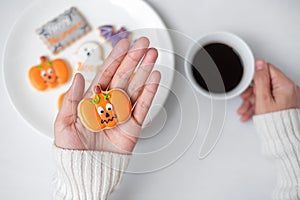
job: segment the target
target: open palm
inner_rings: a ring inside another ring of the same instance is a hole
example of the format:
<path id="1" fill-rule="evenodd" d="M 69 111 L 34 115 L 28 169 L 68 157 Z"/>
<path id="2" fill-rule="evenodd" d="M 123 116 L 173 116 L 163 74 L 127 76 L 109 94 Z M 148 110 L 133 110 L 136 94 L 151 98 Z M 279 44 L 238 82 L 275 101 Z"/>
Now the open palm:
<path id="1" fill-rule="evenodd" d="M 137 141 L 143 123 L 151 104 L 157 90 L 160 79 L 160 74 L 157 70 L 152 72 L 153 67 L 158 55 L 157 50 L 153 48 L 149 48 L 149 40 L 143 36 L 135 42 L 129 50 L 130 44 L 128 40 L 121 40 L 115 47 L 105 61 L 86 93 L 84 94 L 85 81 L 81 74 L 76 74 L 72 84 L 66 94 L 60 111 L 57 116 L 55 123 L 55 145 L 61 148 L 67 149 L 86 150 L 92 150 L 105 151 L 117 153 L 131 153 Z M 93 93 L 93 89 L 96 84 L 100 84 L 102 88 L 110 88 L 108 89 L 118 88 L 123 89 L 130 96 L 133 107 L 132 114 L 129 120 L 111 129 L 107 129 L 97 133 L 93 133 L 84 127 L 79 118 L 77 112 L 77 108 L 78 104 L 82 99 L 91 97 Z"/>

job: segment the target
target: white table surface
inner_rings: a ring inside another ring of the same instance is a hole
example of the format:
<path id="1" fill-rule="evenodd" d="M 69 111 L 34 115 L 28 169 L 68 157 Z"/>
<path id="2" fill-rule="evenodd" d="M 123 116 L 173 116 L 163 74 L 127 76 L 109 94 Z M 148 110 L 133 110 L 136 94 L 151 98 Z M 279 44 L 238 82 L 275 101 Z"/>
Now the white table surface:
<path id="1" fill-rule="evenodd" d="M 259 141 L 254 129 L 252 121 L 244 124 L 239 122 L 236 110 L 241 102 L 239 98 L 227 101 L 227 113 L 222 136 L 213 153 L 207 158 L 203 160 L 198 160 L 199 146 L 203 138 L 202 127 L 203 123 L 199 123 L 199 136 L 185 154 L 178 160 L 170 166 L 152 173 L 142 174 L 126 174 L 118 190 L 112 195 L 112 199 L 129 199 L 134 200 L 149 199 L 201 199 L 210 200 L 271 199 L 271 193 L 276 181 L 274 163 L 261 155 Z M 300 1 L 262 0 L 243 1 L 239 0 L 189 0 L 185 1 L 177 0 L 148 0 L 149 4 L 153 6 L 161 16 L 169 28 L 179 31 L 194 39 L 208 32 L 220 30 L 230 31 L 239 35 L 251 46 L 256 58 L 264 58 L 278 66 L 288 75 L 299 84 L 300 82 L 299 57 L 300 42 L 298 38 L 300 34 L 299 15 Z M 46 200 L 51 198 L 51 182 L 54 172 L 54 166 L 52 161 L 51 150 L 52 141 L 38 134 L 25 123 L 13 108 L 5 91 L 3 80 L 0 80 L 0 102 L 1 124 L 0 155 L 0 199 L 10 200 L 15 199 L 41 199 Z M 1 28 L 0 35 L 0 54 L 3 54 L 5 41 L 14 22 L 21 12 L 33 0 L 1 0 L 0 15 Z M 180 113 L 176 106 L 176 98 L 171 95 L 167 102 L 165 109 L 168 116 L 166 123 L 159 135 L 172 135 Z M 197 100 L 200 104 L 200 114 L 205 118 L 207 99 L 197 94 Z M 184 49 L 185 44 L 177 38 L 173 38 L 175 49 Z M 178 72 L 183 74 L 183 63 L 181 59 L 176 59 L 176 68 Z M 179 97 L 182 104 L 188 106 L 190 101 L 188 96 L 183 95 Z M 143 167 L 143 162 L 132 160 L 131 167 Z M 143 146 L 143 141 L 139 143 L 137 151 L 151 145 L 151 140 Z M 174 84 L 174 90 L 184 91 L 185 85 Z M 185 125 L 182 133 L 187 134 L 192 131 Z M 183 123 L 187 123 L 188 116 L 183 116 Z"/>

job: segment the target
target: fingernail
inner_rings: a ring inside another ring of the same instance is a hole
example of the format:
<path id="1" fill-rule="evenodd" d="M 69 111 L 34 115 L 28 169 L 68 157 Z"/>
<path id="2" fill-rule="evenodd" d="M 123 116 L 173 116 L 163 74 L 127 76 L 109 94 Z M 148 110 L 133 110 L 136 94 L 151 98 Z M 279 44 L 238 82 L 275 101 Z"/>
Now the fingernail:
<path id="1" fill-rule="evenodd" d="M 259 60 L 259 61 L 256 62 L 256 70 L 261 70 L 265 68 L 265 64 L 264 61 Z"/>

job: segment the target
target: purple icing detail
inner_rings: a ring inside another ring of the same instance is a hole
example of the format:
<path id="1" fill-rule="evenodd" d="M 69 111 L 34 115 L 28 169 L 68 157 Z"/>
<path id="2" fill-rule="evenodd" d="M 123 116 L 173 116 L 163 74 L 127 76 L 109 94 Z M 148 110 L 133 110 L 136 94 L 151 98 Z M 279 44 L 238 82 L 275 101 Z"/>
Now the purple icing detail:
<path id="1" fill-rule="evenodd" d="M 100 26 L 99 28 L 101 36 L 103 36 L 106 40 L 106 38 L 110 38 L 112 35 L 113 31 L 113 27 L 110 25 L 103 25 L 105 26 Z"/>
<path id="2" fill-rule="evenodd" d="M 100 26 L 99 29 L 101 36 L 103 36 L 107 41 L 111 43 L 113 47 L 121 40 L 126 38 L 127 40 L 132 32 L 127 31 L 125 27 L 122 27 L 116 32 L 113 31 L 113 26 L 111 25 L 102 25 L 104 26 Z"/>

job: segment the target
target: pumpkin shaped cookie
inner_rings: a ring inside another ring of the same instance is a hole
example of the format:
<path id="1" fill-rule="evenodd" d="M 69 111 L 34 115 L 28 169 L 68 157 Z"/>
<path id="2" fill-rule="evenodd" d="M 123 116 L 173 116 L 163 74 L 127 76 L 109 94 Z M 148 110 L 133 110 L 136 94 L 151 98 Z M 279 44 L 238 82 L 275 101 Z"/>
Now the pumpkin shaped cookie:
<path id="1" fill-rule="evenodd" d="M 39 65 L 32 67 L 29 71 L 29 78 L 30 82 L 34 88 L 38 90 L 43 91 L 49 88 L 54 88 L 58 86 L 67 82 L 69 78 L 69 68 L 67 64 L 64 60 L 60 59 L 56 59 L 52 61 L 48 61 L 46 57 L 44 56 L 40 57 L 41 62 Z"/>
<path id="2" fill-rule="evenodd" d="M 94 94 L 93 98 L 84 99 L 79 103 L 78 108 L 78 115 L 81 121 L 85 127 L 89 130 L 93 132 L 97 132 L 105 129 L 114 128 L 117 124 L 122 123 L 128 120 L 131 114 L 132 107 L 130 99 L 124 91 L 120 89 L 114 89 L 107 91 L 102 91 L 100 86 L 98 84 L 94 89 Z"/>

